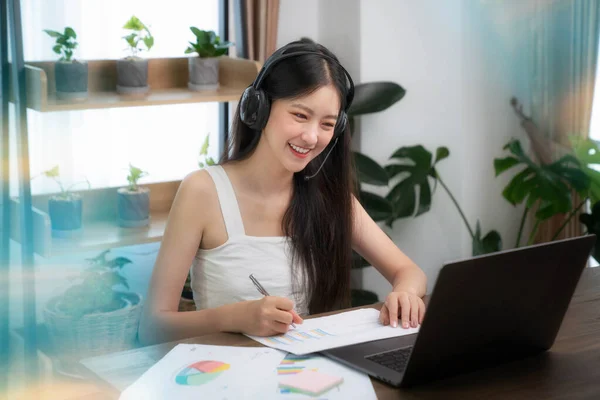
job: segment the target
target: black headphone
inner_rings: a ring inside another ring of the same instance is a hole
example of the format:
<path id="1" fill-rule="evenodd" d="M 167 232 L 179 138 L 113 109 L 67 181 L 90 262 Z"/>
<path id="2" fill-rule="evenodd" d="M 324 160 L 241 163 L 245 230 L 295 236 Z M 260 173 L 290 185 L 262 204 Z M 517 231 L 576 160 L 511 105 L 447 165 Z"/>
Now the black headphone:
<path id="1" fill-rule="evenodd" d="M 313 54 L 330 60 L 337 64 L 344 72 L 349 82 L 349 86 L 346 98 L 346 103 L 344 108 L 338 116 L 334 130 L 334 138 L 336 138 L 344 132 L 348 123 L 347 111 L 351 105 L 354 95 L 354 85 L 350 75 L 344 67 L 334 58 L 328 55 L 315 50 L 311 51 L 307 50 L 296 51 L 288 53 L 283 53 L 294 47 L 305 46 L 298 44 L 285 46 L 274 53 L 267 61 L 255 79 L 251 86 L 245 89 L 240 100 L 240 119 L 249 127 L 254 130 L 261 131 L 265 127 L 268 120 L 271 106 L 270 100 L 266 94 L 260 87 L 265 76 L 273 66 L 282 60 L 291 57 L 308 54 Z"/>

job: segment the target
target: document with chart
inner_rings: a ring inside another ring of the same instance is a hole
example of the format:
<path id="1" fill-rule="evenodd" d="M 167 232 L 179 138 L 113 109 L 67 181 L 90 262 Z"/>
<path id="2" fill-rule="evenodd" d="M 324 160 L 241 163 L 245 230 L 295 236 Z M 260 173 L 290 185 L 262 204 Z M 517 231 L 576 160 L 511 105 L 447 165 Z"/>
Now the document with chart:
<path id="1" fill-rule="evenodd" d="M 302 355 L 348 345 L 353 344 L 417 333 L 420 327 L 414 328 L 408 328 L 385 326 L 379 322 L 379 311 L 372 308 L 365 308 L 346 312 L 330 316 L 304 320 L 303 324 L 296 324 L 296 328 L 291 328 L 286 334 L 268 337 L 263 337 L 248 335 L 248 337 L 269 347 L 283 350 L 298 355 Z"/>
<path id="2" fill-rule="evenodd" d="M 119 400 L 203 399 L 236 400 L 263 398 L 265 393 L 264 380 L 272 381 L 277 367 L 284 359 L 286 353 L 270 348 L 248 348 L 193 344 L 178 344 L 168 353 L 121 393 Z M 271 384 L 271 392 L 275 392 L 277 382 Z"/>

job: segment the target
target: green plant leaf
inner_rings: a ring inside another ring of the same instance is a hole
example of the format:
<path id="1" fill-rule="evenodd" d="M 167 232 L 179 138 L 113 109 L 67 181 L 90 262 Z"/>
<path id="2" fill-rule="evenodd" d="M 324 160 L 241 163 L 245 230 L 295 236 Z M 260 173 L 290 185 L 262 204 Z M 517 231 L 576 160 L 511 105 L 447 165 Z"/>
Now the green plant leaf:
<path id="1" fill-rule="evenodd" d="M 489 232 L 481 239 L 481 231 L 480 222 L 478 219 L 476 225 L 475 236 L 472 242 L 472 255 L 474 256 L 496 252 L 502 250 L 502 240 L 500 235 L 497 231 L 493 230 Z"/>
<path id="2" fill-rule="evenodd" d="M 106 255 L 111 251 L 109 250 L 104 250 L 96 256 L 92 258 L 86 259 L 90 264 L 95 265 L 105 265 L 106 261 Z"/>
<path id="3" fill-rule="evenodd" d="M 207 134 L 200 149 L 200 155 L 207 155 L 207 153 L 209 145 L 209 137 Z"/>
<path id="4" fill-rule="evenodd" d="M 400 180 L 392 189 L 386 197 L 393 205 L 394 213 L 394 218 L 400 218 L 420 215 L 428 211 L 431 206 L 431 189 L 429 178 L 434 171 L 432 161 L 432 154 L 421 145 L 401 147 L 390 157 L 403 163 L 386 165 L 385 169 L 388 173 L 390 179 L 400 175 Z M 416 197 L 417 189 L 419 193 L 418 203 Z"/>
<path id="5" fill-rule="evenodd" d="M 589 196 L 593 204 L 600 201 L 600 149 L 597 142 L 593 140 L 581 138 L 580 136 L 571 136 L 570 138 L 574 154 L 574 155 L 579 161 L 585 174 L 590 178 Z"/>
<path id="6" fill-rule="evenodd" d="M 365 210 L 374 221 L 384 221 L 392 216 L 393 209 L 391 203 L 386 199 L 376 194 L 361 190 L 359 193 L 359 200 Z"/>
<path id="7" fill-rule="evenodd" d="M 507 158 L 495 159 L 494 162 L 495 175 L 497 176 L 516 165 L 519 164 L 519 160 L 517 158 L 513 157 L 505 157 Z"/>
<path id="8" fill-rule="evenodd" d="M 114 271 L 110 271 L 112 272 L 107 272 L 102 275 L 102 284 L 106 286 L 107 287 L 111 288 L 116 285 L 122 285 L 127 288 L 129 288 L 129 286 L 127 280 L 121 275 L 118 272 Z"/>
<path id="9" fill-rule="evenodd" d="M 382 167 L 375 161 L 369 157 L 359 152 L 353 152 L 355 165 L 357 169 L 358 179 L 361 182 L 380 186 L 384 186 L 388 185 L 389 179 L 388 175 L 385 169 Z"/>
<path id="10" fill-rule="evenodd" d="M 132 33 L 128 35 L 124 37 L 124 38 L 130 47 L 135 48 L 137 47 L 137 40 L 136 42 L 137 35 L 136 33 Z"/>
<path id="11" fill-rule="evenodd" d="M 214 31 L 210 31 L 209 33 L 208 31 L 208 41 L 209 43 L 214 45 L 219 43 L 220 39 L 216 34 Z"/>
<path id="12" fill-rule="evenodd" d="M 513 140 L 503 147 L 509 150 L 518 162 L 516 163 L 508 157 L 503 159 L 496 159 L 494 163 L 496 170 L 501 173 L 515 166 L 522 164 L 526 167 L 513 177 L 503 191 L 503 195 L 511 204 L 516 205 L 526 200 L 527 207 L 531 207 L 538 202 L 540 206 L 535 215 L 537 219 L 544 220 L 557 214 L 569 212 L 572 208 L 572 204 L 570 192 L 571 188 L 584 195 L 590 187 L 590 179 L 580 168 L 579 162 L 575 157 L 568 155 L 550 164 L 537 165 L 524 153 L 518 140 Z"/>
<path id="13" fill-rule="evenodd" d="M 450 153 L 449 149 L 446 147 L 438 147 L 436 150 L 436 155 L 435 159 L 434 164 L 436 164 L 440 161 L 448 157 L 449 157 Z"/>
<path id="14" fill-rule="evenodd" d="M 64 33 L 64 35 L 70 38 L 71 38 L 75 39 L 77 36 L 74 30 L 70 27 L 66 27 Z"/>
<path id="15" fill-rule="evenodd" d="M 145 25 L 142 23 L 140 19 L 135 16 L 132 16 L 126 23 L 122 28 L 136 31 L 140 31 L 145 29 Z"/>
<path id="16" fill-rule="evenodd" d="M 57 54 L 61 54 L 61 52 L 62 46 L 58 45 L 56 45 L 53 47 L 53 51 Z"/>
<path id="17" fill-rule="evenodd" d="M 43 172 L 44 175 L 49 178 L 58 178 L 59 176 L 59 166 L 57 165 L 52 168 L 48 170 Z"/>
<path id="18" fill-rule="evenodd" d="M 62 33 L 52 30 L 48 30 L 44 29 L 46 30 L 42 30 L 46 33 L 51 37 L 55 38 L 62 37 L 63 35 Z"/>
<path id="19" fill-rule="evenodd" d="M 149 51 L 153 46 L 154 44 L 154 38 L 151 36 L 146 36 L 148 37 L 144 37 L 143 41 Z"/>
<path id="20" fill-rule="evenodd" d="M 353 101 L 348 113 L 349 116 L 353 116 L 383 111 L 402 99 L 406 93 L 405 89 L 393 82 L 382 81 L 380 82 L 372 82 L 359 84 L 355 86 L 355 92 Z"/>
<path id="21" fill-rule="evenodd" d="M 117 268 L 121 269 L 124 265 L 132 263 L 133 262 L 129 259 L 125 257 L 120 256 L 110 260 L 107 264 L 108 267 L 113 268 Z"/>

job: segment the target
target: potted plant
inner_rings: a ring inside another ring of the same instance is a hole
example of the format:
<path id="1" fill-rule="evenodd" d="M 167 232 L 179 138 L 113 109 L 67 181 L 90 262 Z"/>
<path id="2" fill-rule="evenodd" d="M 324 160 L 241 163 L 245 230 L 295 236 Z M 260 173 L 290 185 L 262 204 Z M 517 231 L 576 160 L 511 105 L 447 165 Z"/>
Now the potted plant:
<path id="1" fill-rule="evenodd" d="M 150 199 L 149 197 L 150 189 L 145 187 L 140 187 L 138 184 L 139 179 L 149 174 L 130 164 L 129 167 L 129 174 L 127 177 L 129 184 L 127 187 L 117 189 L 118 199 L 117 206 L 118 210 L 118 222 L 121 227 L 141 227 L 149 225 L 149 205 Z"/>
<path id="2" fill-rule="evenodd" d="M 188 85 L 189 89 L 194 91 L 207 90 L 213 90 L 219 88 L 219 57 L 226 54 L 229 48 L 233 43 L 226 41 L 221 41 L 220 37 L 213 31 L 207 31 L 201 30 L 195 27 L 189 27 L 196 39 L 195 43 L 190 41 L 190 46 L 185 50 L 185 54 L 196 53 L 197 57 L 190 57 L 188 63 L 188 68 L 189 74 Z"/>
<path id="3" fill-rule="evenodd" d="M 80 231 L 82 224 L 83 201 L 80 194 L 70 191 L 73 187 L 84 182 L 77 182 L 65 189 L 59 178 L 59 166 L 57 165 L 52 168 L 40 174 L 55 181 L 59 185 L 60 192 L 51 196 L 48 201 L 48 211 L 51 222 L 52 235 L 55 237 L 69 237 Z M 86 178 L 85 182 L 90 190 L 91 186 Z"/>
<path id="4" fill-rule="evenodd" d="M 79 100 L 83 100 L 87 98 L 88 92 L 88 66 L 86 62 L 77 60 L 73 58 L 73 54 L 78 45 L 76 40 L 77 36 L 74 30 L 70 27 L 66 27 L 63 33 L 51 30 L 44 30 L 49 36 L 57 40 L 52 50 L 61 56 L 55 64 L 55 79 L 56 95 L 58 99 Z"/>
<path id="5" fill-rule="evenodd" d="M 121 94 L 145 94 L 149 91 L 148 78 L 148 60 L 142 58 L 138 55 L 142 50 L 140 42 L 143 42 L 148 52 L 153 46 L 154 39 L 146 25 L 141 22 L 137 17 L 133 16 L 126 22 L 123 28 L 133 32 L 123 37 L 126 40 L 130 53 L 126 58 L 117 60 L 117 92 Z"/>
<path id="6" fill-rule="evenodd" d="M 209 135 L 207 135 L 204 141 L 200 151 L 199 155 L 201 159 L 199 160 L 198 165 L 200 168 L 204 168 L 205 166 L 209 166 L 217 164 L 216 163 L 212 157 L 208 156 L 209 140 Z"/>
<path id="7" fill-rule="evenodd" d="M 45 305 L 43 311 L 51 346 L 61 361 L 74 362 L 86 357 L 129 349 L 135 346 L 142 302 L 141 294 L 121 290 L 120 286 L 129 291 L 128 281 L 120 272 L 125 265 L 132 263 L 130 259 L 124 257 L 106 258 L 110 250 L 105 250 L 95 257 L 86 260 L 89 267 L 83 270 L 72 285 L 59 296 L 51 298 Z"/>

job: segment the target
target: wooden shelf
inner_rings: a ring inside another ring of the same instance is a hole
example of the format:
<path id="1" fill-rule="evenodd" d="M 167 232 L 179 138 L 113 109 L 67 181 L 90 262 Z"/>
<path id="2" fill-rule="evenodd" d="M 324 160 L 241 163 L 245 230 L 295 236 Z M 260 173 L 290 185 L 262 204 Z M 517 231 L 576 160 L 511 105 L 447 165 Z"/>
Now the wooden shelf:
<path id="1" fill-rule="evenodd" d="M 86 101 L 75 103 L 63 101 L 58 99 L 53 95 L 48 97 L 47 103 L 41 111 L 46 112 L 114 108 L 149 106 L 209 102 L 226 102 L 239 100 L 241 94 L 243 89 L 237 88 L 227 88 L 223 87 L 216 91 L 208 91 L 200 93 L 178 88 L 152 91 L 148 96 L 141 98 L 135 98 L 127 99 L 115 93 L 109 92 L 103 92 L 91 93 L 89 97 Z"/>
<path id="2" fill-rule="evenodd" d="M 99 189 L 77 192 L 83 196 L 83 222 L 81 231 L 75 236 L 70 238 L 57 238 L 52 236 L 51 223 L 47 209 L 47 205 L 50 195 L 34 196 L 32 200 L 34 233 L 33 244 L 34 252 L 43 257 L 49 258 L 55 256 L 95 250 L 101 251 L 106 249 L 161 241 L 166 225 L 171 205 L 181 181 L 173 181 L 144 185 L 140 185 L 150 188 L 150 223 L 147 227 L 133 228 L 123 228 L 118 226 L 116 216 L 117 188 Z M 11 239 L 21 244 L 19 207 L 18 199 L 11 199 Z"/>
<path id="3" fill-rule="evenodd" d="M 222 56 L 219 63 L 219 81 L 220 87 L 216 90 L 209 90 L 198 92 L 187 89 L 188 75 L 188 57 L 178 58 L 149 59 L 148 82 L 151 91 L 145 96 L 120 95 L 116 93 L 116 60 L 88 60 L 88 96 L 86 100 L 75 101 L 59 100 L 56 96 L 53 61 L 32 62 L 26 63 L 27 104 L 29 108 L 42 112 L 48 112 L 162 105 L 210 102 L 224 102 L 237 101 L 246 87 L 251 84 L 261 67 L 260 63 L 251 60 Z M 14 99 L 11 91 L 10 99 Z"/>
<path id="4" fill-rule="evenodd" d="M 81 236 L 67 239 L 63 238 L 51 238 L 51 255 L 67 254 L 72 252 L 94 250 L 102 251 L 111 248 L 161 241 L 168 217 L 168 212 L 163 211 L 151 213 L 150 224 L 142 228 L 122 228 L 116 225 L 116 221 L 112 220 L 104 221 L 87 221 L 82 229 Z"/>

